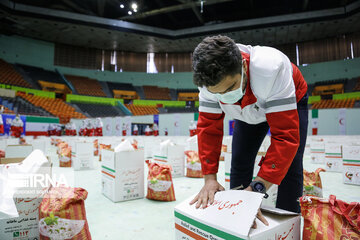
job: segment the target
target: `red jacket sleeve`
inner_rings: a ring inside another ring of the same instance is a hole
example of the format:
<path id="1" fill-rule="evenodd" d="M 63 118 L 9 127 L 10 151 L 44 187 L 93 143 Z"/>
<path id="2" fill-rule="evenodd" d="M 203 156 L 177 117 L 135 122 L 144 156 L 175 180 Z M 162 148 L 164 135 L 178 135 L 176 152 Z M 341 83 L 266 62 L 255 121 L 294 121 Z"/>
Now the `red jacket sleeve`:
<path id="1" fill-rule="evenodd" d="M 202 168 L 202 172 L 204 175 L 217 173 L 218 169 L 220 153 L 221 153 L 221 147 L 223 135 L 223 125 L 224 113 L 220 114 L 213 113 L 199 112 L 199 115 L 197 127 L 198 139 L 199 157 L 201 162 Z"/>
<path id="2" fill-rule="evenodd" d="M 268 150 L 264 160 L 262 161 L 260 170 L 258 176 L 272 183 L 279 185 L 285 176 L 297 152 L 298 147 L 300 142 L 299 129 L 299 120 L 298 113 L 296 109 L 291 110 L 280 112 L 274 112 L 266 114 L 267 121 L 270 127 L 271 137 L 271 144 Z"/>

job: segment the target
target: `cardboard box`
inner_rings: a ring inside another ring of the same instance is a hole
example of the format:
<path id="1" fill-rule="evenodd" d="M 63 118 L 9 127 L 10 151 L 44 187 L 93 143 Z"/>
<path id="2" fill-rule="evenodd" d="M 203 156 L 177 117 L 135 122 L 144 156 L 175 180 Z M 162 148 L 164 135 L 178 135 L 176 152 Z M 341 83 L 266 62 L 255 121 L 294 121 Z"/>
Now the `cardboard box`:
<path id="1" fill-rule="evenodd" d="M 94 161 L 94 148 L 93 143 L 89 142 L 75 142 L 73 147 L 72 150 L 72 167 L 76 170 L 82 170 L 93 169 Z"/>
<path id="2" fill-rule="evenodd" d="M 246 191 L 230 190 L 216 193 L 214 203 L 205 209 L 196 209 L 194 205 L 188 205 L 194 196 L 189 198 L 175 207 L 175 240 L 186 239 L 205 239 L 218 240 L 241 239 L 262 240 L 285 239 L 300 240 L 300 215 L 279 209 L 272 209 L 262 210 L 263 214 L 269 223 L 269 227 L 263 224 L 255 217 L 262 201 L 263 194 Z M 255 219 L 257 224 L 257 229 L 252 229 L 251 227 Z"/>
<path id="3" fill-rule="evenodd" d="M 8 145 L 5 149 L 5 158 L 25 158 L 30 155 L 33 150 L 33 146 L 31 145 Z"/>
<path id="4" fill-rule="evenodd" d="M 172 169 L 171 173 L 173 178 L 178 177 L 183 177 L 185 174 L 185 157 L 184 150 L 185 152 L 185 147 L 181 145 L 176 145 L 172 146 L 167 146 L 167 154 L 165 151 L 165 154 L 161 155 L 155 154 L 153 157 L 153 161 L 162 164 L 170 165 Z"/>
<path id="5" fill-rule="evenodd" d="M 32 145 L 34 150 L 37 149 L 41 150 L 45 155 L 47 154 L 46 141 L 44 139 L 40 140 L 34 139 L 36 140 L 33 140 L 31 145 Z"/>
<path id="6" fill-rule="evenodd" d="M 197 135 L 194 136 L 187 139 L 186 140 L 185 146 L 185 150 L 190 150 L 198 152 L 198 146 Z"/>
<path id="7" fill-rule="evenodd" d="M 144 154 L 146 159 L 149 159 L 153 157 L 153 155 L 157 155 L 154 153 L 157 152 L 161 141 L 161 138 L 156 137 L 152 136 L 146 136 L 141 139 L 143 139 L 144 147 Z"/>
<path id="8" fill-rule="evenodd" d="M 325 170 L 332 172 L 342 172 L 342 151 L 341 144 L 339 143 L 325 143 Z"/>
<path id="9" fill-rule="evenodd" d="M 275 208 L 276 206 L 277 197 L 278 189 L 278 185 L 274 185 L 274 184 L 268 189 L 267 190 L 268 198 L 264 198 L 262 202 L 262 207 L 271 207 Z M 259 151 L 257 154 L 255 161 L 253 176 L 253 180 L 255 179 L 260 169 L 259 163 L 264 156 L 265 158 L 266 152 L 263 152 Z"/>
<path id="10" fill-rule="evenodd" d="M 19 138 L 7 138 L 6 141 L 6 146 L 11 145 L 19 145 Z"/>
<path id="11" fill-rule="evenodd" d="M 225 187 L 224 185 L 225 190 L 230 190 L 230 177 L 231 163 L 232 153 L 224 153 L 225 169 Z"/>
<path id="12" fill-rule="evenodd" d="M 23 158 L 1 158 L 0 160 L 0 164 L 8 164 L 15 163 L 19 163 L 25 159 Z"/>
<path id="13" fill-rule="evenodd" d="M 360 185 L 360 146 L 344 146 L 342 147 L 343 153 L 343 182 L 347 184 L 351 184 Z"/>
<path id="14" fill-rule="evenodd" d="M 310 143 L 310 151 L 311 161 L 314 163 L 324 163 L 325 161 L 325 146 L 324 142 L 320 142 L 314 141 Z"/>
<path id="15" fill-rule="evenodd" d="M 107 197 L 114 202 L 116 202 L 142 198 L 144 197 L 144 151 L 142 150 L 131 151 L 115 152 L 112 150 L 105 150 L 105 148 L 102 152 L 102 193 Z"/>
<path id="16" fill-rule="evenodd" d="M 226 152 L 231 153 L 232 151 L 232 136 L 225 136 L 223 137 L 222 146 L 222 151 L 223 149 L 225 153 Z"/>
<path id="17" fill-rule="evenodd" d="M 42 200 L 42 197 L 30 197 L 26 198 L 18 193 L 21 190 L 28 190 L 28 188 L 18 188 L 15 192 L 14 196 L 14 200 L 19 216 L 14 218 L 0 219 L 0 239 L 8 240 L 39 239 L 39 225 L 38 227 L 39 219 L 38 217 L 39 213 L 39 206 Z M 34 159 L 40 163 L 42 161 L 41 167 L 34 171 L 38 167 L 23 167 L 26 169 L 30 169 L 34 172 L 26 172 L 29 174 L 35 174 L 47 175 L 51 176 L 51 164 L 46 158 L 41 151 L 35 150 L 27 157 Z M 6 164 L 11 163 L 18 163 L 23 162 L 24 158 L 20 158 L 14 159 L 1 159 L 1 162 Z M 7 166 L 14 166 L 17 164 L 10 164 Z M 26 181 L 31 181 L 27 179 Z"/>
<path id="18" fill-rule="evenodd" d="M 273 184 L 271 188 L 267 190 L 267 194 L 270 196 L 268 198 L 264 198 L 262 203 L 262 207 L 275 207 L 276 205 L 277 198 L 278 186 Z M 225 190 L 230 190 L 230 179 L 231 159 L 231 153 L 225 153 Z M 258 165 L 262 157 L 266 155 L 266 152 L 258 152 L 255 162 L 253 176 L 253 181 L 255 178 L 260 168 Z"/>
<path id="19" fill-rule="evenodd" d="M 231 162 L 232 154 L 230 153 L 226 153 L 225 155 L 224 153 L 225 161 L 225 190 L 230 190 L 230 180 Z M 258 165 L 263 155 L 264 157 L 266 153 L 262 152 L 258 152 L 258 153 L 255 160 L 254 167 L 253 175 L 253 179 L 255 179 L 260 168 Z"/>
<path id="20" fill-rule="evenodd" d="M 0 150 L 5 150 L 6 146 L 6 139 L 0 139 Z"/>

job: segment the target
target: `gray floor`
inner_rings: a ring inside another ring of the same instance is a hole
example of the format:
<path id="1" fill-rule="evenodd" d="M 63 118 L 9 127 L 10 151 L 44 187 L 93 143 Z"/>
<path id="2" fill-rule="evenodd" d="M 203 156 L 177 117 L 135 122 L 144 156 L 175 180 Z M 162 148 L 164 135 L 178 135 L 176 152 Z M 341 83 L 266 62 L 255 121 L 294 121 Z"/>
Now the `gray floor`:
<path id="1" fill-rule="evenodd" d="M 75 171 L 75 185 L 83 188 L 88 191 L 88 197 L 86 201 L 86 209 L 91 235 L 94 240 L 110 239 L 133 240 L 145 239 L 168 240 L 174 239 L 174 215 L 173 210 L 175 206 L 190 196 L 198 192 L 201 188 L 203 183 L 203 179 L 195 179 L 183 177 L 173 179 L 176 197 L 176 201 L 172 202 L 159 202 L 146 199 L 147 198 L 124 202 L 114 203 L 101 194 L 101 184 L 100 163 L 95 158 L 95 169 L 86 171 Z M 342 173 L 325 172 L 321 173 L 324 197 L 328 197 L 331 194 L 336 195 L 338 199 L 346 201 L 353 201 L 360 202 L 360 186 L 342 184 Z M 310 156 L 305 156 L 304 161 L 304 168 L 309 171 L 313 171 L 322 165 L 310 163 Z M 219 182 L 224 185 L 224 162 L 220 162 L 218 178 Z M 69 172 L 73 169 L 54 168 L 54 171 Z M 147 167 L 145 167 L 145 180 L 147 175 Z"/>

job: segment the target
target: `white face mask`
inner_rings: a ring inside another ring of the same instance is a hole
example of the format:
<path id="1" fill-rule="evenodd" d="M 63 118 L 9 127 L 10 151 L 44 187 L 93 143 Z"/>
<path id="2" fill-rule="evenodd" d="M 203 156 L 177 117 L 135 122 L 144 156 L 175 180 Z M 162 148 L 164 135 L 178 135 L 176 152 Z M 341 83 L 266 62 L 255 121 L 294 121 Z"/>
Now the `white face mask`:
<path id="1" fill-rule="evenodd" d="M 243 68 L 242 70 L 240 86 L 240 87 L 234 90 L 227 92 L 223 94 L 217 93 L 212 93 L 213 95 L 217 97 L 217 99 L 224 103 L 231 104 L 233 104 L 237 102 L 242 98 L 245 93 L 246 92 L 242 90 L 243 88 L 243 84 L 244 76 L 243 78 L 244 72 Z"/>

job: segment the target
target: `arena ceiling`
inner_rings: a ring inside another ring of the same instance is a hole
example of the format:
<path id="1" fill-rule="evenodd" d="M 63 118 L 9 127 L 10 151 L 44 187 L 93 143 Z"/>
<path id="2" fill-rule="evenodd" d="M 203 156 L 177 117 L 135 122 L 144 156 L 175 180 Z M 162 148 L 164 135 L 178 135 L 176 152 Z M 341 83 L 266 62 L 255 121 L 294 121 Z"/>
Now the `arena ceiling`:
<path id="1" fill-rule="evenodd" d="M 268 45 L 273 46 L 332 37 L 339 36 L 360 31 L 360 0 L 272 0 L 162 0 L 30 0 L 0 0 L 0 34 L 13 34 L 51 42 L 103 49 L 139 52 L 190 52 L 205 36 L 217 34 L 228 35 L 238 42 L 254 45 Z M 137 3 L 137 12 L 132 7 L 133 3 Z"/>

